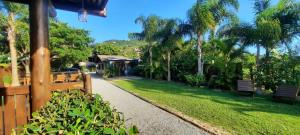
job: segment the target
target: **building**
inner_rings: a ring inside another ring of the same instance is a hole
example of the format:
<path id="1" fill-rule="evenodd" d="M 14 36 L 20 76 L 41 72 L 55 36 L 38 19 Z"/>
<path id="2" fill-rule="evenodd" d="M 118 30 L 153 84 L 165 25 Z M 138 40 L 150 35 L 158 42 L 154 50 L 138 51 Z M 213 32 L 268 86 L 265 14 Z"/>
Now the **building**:
<path id="1" fill-rule="evenodd" d="M 100 55 L 94 54 L 93 56 L 89 57 L 89 62 L 91 62 L 95 63 L 96 67 L 96 72 L 101 76 L 102 76 L 106 73 L 104 72 L 110 72 L 111 76 L 111 77 L 116 76 L 123 76 L 134 75 L 136 74 L 134 69 L 138 66 L 139 60 L 137 59 L 133 59 L 127 58 L 123 56 L 109 55 Z"/>

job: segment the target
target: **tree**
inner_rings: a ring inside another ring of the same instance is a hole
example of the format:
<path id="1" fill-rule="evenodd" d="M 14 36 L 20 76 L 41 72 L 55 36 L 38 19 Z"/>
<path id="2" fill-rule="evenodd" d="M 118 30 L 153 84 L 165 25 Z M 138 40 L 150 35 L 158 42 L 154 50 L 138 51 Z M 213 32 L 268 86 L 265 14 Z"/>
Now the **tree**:
<path id="1" fill-rule="evenodd" d="M 258 17 L 259 20 L 265 19 L 270 20 L 278 20 L 278 22 L 280 26 L 281 31 L 280 36 L 280 44 L 285 45 L 291 54 L 292 48 L 291 44 L 294 40 L 294 39 L 300 36 L 300 9 L 299 11 L 300 6 L 300 2 L 296 2 L 295 0 L 280 0 L 277 4 L 264 10 Z"/>
<path id="2" fill-rule="evenodd" d="M 196 4 L 188 11 L 188 25 L 186 25 L 184 29 L 191 29 L 191 30 L 196 36 L 197 41 L 198 45 L 197 44 L 198 56 L 198 74 L 203 75 L 203 58 L 202 46 L 204 38 L 204 36 L 209 30 L 214 32 L 216 25 L 221 24 L 221 23 L 224 19 L 235 18 L 235 17 L 234 13 L 228 10 L 228 7 L 231 6 L 236 9 L 238 8 L 238 1 L 236 0 L 222 0 L 216 1 L 198 0 Z"/>
<path id="3" fill-rule="evenodd" d="M 21 64 L 23 68 L 21 69 L 25 69 L 25 73 L 26 75 L 30 75 L 30 67 L 29 69 L 30 63 L 30 44 L 29 27 L 29 17 L 28 13 L 24 13 L 24 17 L 23 18 L 16 21 L 16 26 L 17 30 L 16 35 L 16 47 L 18 55 L 18 60 L 20 65 Z"/>
<path id="4" fill-rule="evenodd" d="M 138 17 L 135 21 L 136 24 L 141 24 L 143 29 L 144 30 L 140 33 L 131 33 L 129 34 L 129 38 L 134 39 L 145 40 L 148 44 L 149 60 L 150 66 L 149 64 L 150 70 L 150 74 L 149 72 L 150 78 L 151 79 L 152 79 L 153 65 L 153 54 L 152 49 L 156 42 L 154 36 L 161 28 L 162 24 L 164 23 L 160 17 L 153 15 L 149 16 L 147 18 L 143 16 Z"/>
<path id="5" fill-rule="evenodd" d="M 166 21 L 166 23 L 162 29 L 156 34 L 156 38 L 158 38 L 160 42 L 160 46 L 162 50 L 162 51 L 167 53 L 167 69 L 168 73 L 167 78 L 168 81 L 171 81 L 171 54 L 177 47 L 178 49 L 178 45 L 181 44 L 182 40 L 182 36 L 179 30 L 178 20 L 174 19 L 169 19 L 164 21 Z"/>
<path id="6" fill-rule="evenodd" d="M 50 45 L 52 68 L 59 70 L 63 68 L 71 66 L 76 63 L 87 60 L 87 58 L 91 55 L 92 51 L 90 47 L 89 46 L 93 41 L 93 39 L 89 36 L 89 32 L 85 30 L 71 27 L 67 24 L 59 21 L 55 21 L 51 19 L 50 22 L 49 37 L 50 35 Z"/>
<path id="7" fill-rule="evenodd" d="M 122 50 L 121 46 L 118 46 L 108 42 L 106 42 L 104 43 L 98 44 L 94 47 L 96 52 L 100 54 L 101 55 L 120 55 L 121 53 L 121 48 Z"/>
<path id="8" fill-rule="evenodd" d="M 203 36 L 209 29 L 211 30 L 215 29 L 215 25 L 216 25 L 215 19 L 212 13 L 209 9 L 209 5 L 198 2 L 188 11 L 188 18 L 190 26 L 190 27 L 192 30 L 197 36 L 197 40 L 198 60 L 198 74 L 203 75 L 203 71 L 202 50 L 202 44 L 204 39 Z"/>
<path id="9" fill-rule="evenodd" d="M 16 86 L 20 85 L 18 76 L 18 64 L 17 59 L 16 40 L 16 19 L 22 15 L 19 14 L 22 14 L 25 9 L 26 11 L 26 6 L 24 5 L 7 2 L 2 2 L 1 4 L 3 5 L 4 9 L 1 10 L 6 12 L 5 16 L 6 14 L 7 18 L 7 21 L 5 25 L 6 29 L 7 38 L 9 46 L 10 54 L 12 69 L 12 86 Z"/>

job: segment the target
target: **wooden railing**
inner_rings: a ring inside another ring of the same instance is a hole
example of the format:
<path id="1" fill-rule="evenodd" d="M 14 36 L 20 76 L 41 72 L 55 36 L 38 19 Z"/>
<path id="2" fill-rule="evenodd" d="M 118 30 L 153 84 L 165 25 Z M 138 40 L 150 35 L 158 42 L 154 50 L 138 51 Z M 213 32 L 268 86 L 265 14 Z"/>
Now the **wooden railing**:
<path id="1" fill-rule="evenodd" d="M 30 80 L 26 79 L 28 84 L 23 86 L 17 87 L 6 87 L 0 88 L 0 105 L 1 103 L 0 112 L 0 134 L 3 134 L 10 135 L 12 131 L 12 129 L 19 130 L 18 128 L 27 123 L 31 116 L 30 105 L 31 105 L 30 98 Z M 50 90 L 53 91 L 58 91 L 71 90 L 78 89 L 83 91 L 86 93 L 91 93 L 91 79 L 90 75 L 84 75 L 79 77 L 81 78 L 74 77 L 80 75 L 79 74 L 75 75 L 74 73 L 73 77 L 73 81 L 71 81 L 67 78 L 72 78 L 72 75 L 67 75 L 69 74 L 62 73 L 66 79 L 62 82 L 56 82 L 54 78 L 53 82 L 50 85 Z M 74 78 L 77 80 L 75 82 Z"/>

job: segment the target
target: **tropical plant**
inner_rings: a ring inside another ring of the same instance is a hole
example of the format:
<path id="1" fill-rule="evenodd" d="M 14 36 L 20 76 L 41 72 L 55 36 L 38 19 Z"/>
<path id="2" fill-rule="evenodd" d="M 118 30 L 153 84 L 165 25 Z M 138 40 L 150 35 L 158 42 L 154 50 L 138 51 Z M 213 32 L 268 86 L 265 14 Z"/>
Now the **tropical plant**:
<path id="1" fill-rule="evenodd" d="M 32 118 L 29 124 L 25 125 L 20 133 L 21 134 L 86 134 L 110 134 L 127 135 L 125 134 L 133 135 L 138 134 L 137 128 L 134 126 L 127 130 L 124 124 L 124 119 L 121 113 L 117 112 L 116 109 L 111 109 L 108 102 L 104 102 L 100 95 L 85 95 L 78 91 L 70 91 L 68 92 L 54 92 L 50 101 L 40 110 L 36 112 L 32 113 Z"/>
<path id="2" fill-rule="evenodd" d="M 212 12 L 209 9 L 209 5 L 204 2 L 197 2 L 188 12 L 189 25 L 185 26 L 187 30 L 188 29 L 191 29 L 193 33 L 195 33 L 197 36 L 197 41 L 198 59 L 198 74 L 203 75 L 203 71 L 202 46 L 204 38 L 203 38 L 205 34 L 209 29 L 211 30 L 215 29 L 216 23 L 215 19 Z"/>
<path id="3" fill-rule="evenodd" d="M 230 11 L 228 7 L 232 7 L 237 10 L 239 5 L 237 0 L 220 0 L 216 1 L 198 0 L 196 4 L 188 11 L 188 24 L 183 25 L 183 33 L 184 32 L 190 31 L 196 35 L 197 42 L 198 58 L 198 74 L 203 74 L 203 53 L 202 51 L 204 36 L 208 31 L 212 31 L 213 34 L 211 34 L 213 37 L 216 26 L 216 25 L 221 24 L 225 19 L 235 21 L 237 20 L 234 13 Z M 184 30 L 185 29 L 191 29 L 189 30 Z"/>
<path id="4" fill-rule="evenodd" d="M 171 81 L 171 53 L 175 51 L 175 49 L 179 47 L 182 43 L 182 36 L 179 30 L 178 20 L 174 19 L 168 19 L 170 20 L 166 20 L 165 19 L 166 23 L 161 30 L 157 32 L 156 37 L 160 43 L 159 42 L 159 46 L 162 50 L 162 52 L 165 52 L 167 57 L 167 80 L 170 81 Z"/>
<path id="5" fill-rule="evenodd" d="M 205 44 L 204 50 L 215 50 L 215 51 L 207 53 L 205 55 L 206 60 L 208 64 L 206 71 L 207 79 L 214 82 L 217 87 L 228 90 L 233 90 L 235 89 L 235 85 L 237 80 L 242 78 L 241 68 L 242 68 L 241 65 L 244 53 L 246 53 L 245 48 L 246 47 L 238 43 L 239 39 L 233 37 L 232 38 L 218 39 L 211 40 Z M 215 74 L 210 74 L 210 72 L 214 73 Z"/>
<path id="6" fill-rule="evenodd" d="M 171 66 L 172 76 L 173 80 L 178 81 L 186 82 L 185 74 L 186 75 L 193 74 L 197 74 L 197 57 L 198 59 L 197 51 L 194 46 L 195 41 L 191 40 L 193 41 L 186 41 L 179 49 L 175 50 L 174 54 L 172 55 Z"/>
<path id="7" fill-rule="evenodd" d="M 147 41 L 148 45 L 147 49 L 149 53 L 149 68 L 150 66 L 149 75 L 150 79 L 152 79 L 153 65 L 153 53 L 152 51 L 153 47 L 156 43 L 156 41 L 154 35 L 160 30 L 162 25 L 164 22 L 160 17 L 153 15 L 149 16 L 147 18 L 143 16 L 138 17 L 135 21 L 136 24 L 141 24 L 143 29 L 143 31 L 139 33 L 131 33 L 128 35 L 130 39 L 135 39 Z"/>
<path id="8" fill-rule="evenodd" d="M 195 75 L 185 75 L 186 82 L 191 86 L 195 86 L 200 87 L 202 84 L 203 86 L 205 82 L 206 83 L 205 77 L 206 76 L 197 74 Z"/>

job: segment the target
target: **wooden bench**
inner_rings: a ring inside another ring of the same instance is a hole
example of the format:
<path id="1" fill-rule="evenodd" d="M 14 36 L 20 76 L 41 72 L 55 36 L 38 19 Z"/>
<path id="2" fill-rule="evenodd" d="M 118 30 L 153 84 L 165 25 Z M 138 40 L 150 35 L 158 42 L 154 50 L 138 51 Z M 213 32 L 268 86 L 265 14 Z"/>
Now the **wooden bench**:
<path id="1" fill-rule="evenodd" d="M 238 83 L 237 92 L 241 93 L 245 93 L 250 94 L 253 96 L 254 96 L 255 92 L 253 84 L 251 80 L 238 80 Z"/>
<path id="2" fill-rule="evenodd" d="M 284 85 L 280 85 L 277 89 L 273 96 L 273 98 L 278 100 L 278 101 L 283 99 L 287 99 L 288 100 L 292 102 L 290 103 L 295 103 L 296 101 L 299 90 L 299 87 L 295 86 Z"/>

